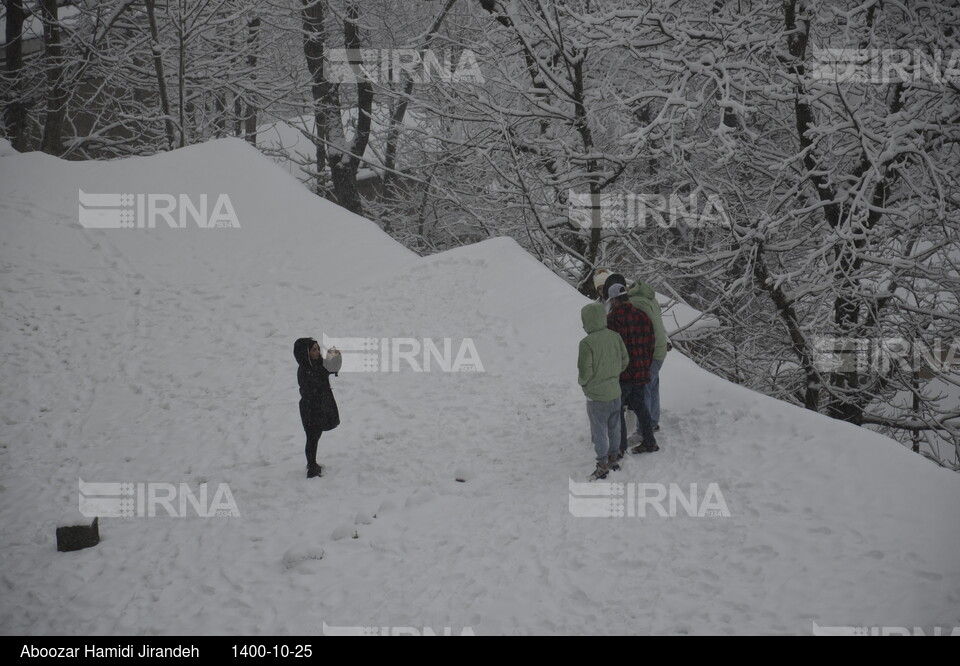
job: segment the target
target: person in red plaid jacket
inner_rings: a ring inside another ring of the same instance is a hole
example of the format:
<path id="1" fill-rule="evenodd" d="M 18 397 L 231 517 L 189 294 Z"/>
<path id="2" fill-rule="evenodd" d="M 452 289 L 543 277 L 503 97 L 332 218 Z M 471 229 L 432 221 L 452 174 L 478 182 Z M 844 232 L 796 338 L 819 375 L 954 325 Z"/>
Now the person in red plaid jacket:
<path id="1" fill-rule="evenodd" d="M 637 415 L 643 443 L 631 449 L 632 454 L 657 451 L 658 447 L 655 439 L 651 417 L 644 400 L 644 387 L 651 379 L 650 369 L 653 358 L 656 338 L 652 322 L 643 311 L 629 303 L 625 285 L 614 283 L 608 289 L 608 298 L 611 308 L 607 316 L 607 327 L 620 335 L 628 351 L 630 362 L 627 368 L 620 376 L 620 382 L 623 407 L 633 410 Z M 620 456 L 623 456 L 627 448 L 626 426 L 623 409 L 620 410 L 621 428 Z"/>

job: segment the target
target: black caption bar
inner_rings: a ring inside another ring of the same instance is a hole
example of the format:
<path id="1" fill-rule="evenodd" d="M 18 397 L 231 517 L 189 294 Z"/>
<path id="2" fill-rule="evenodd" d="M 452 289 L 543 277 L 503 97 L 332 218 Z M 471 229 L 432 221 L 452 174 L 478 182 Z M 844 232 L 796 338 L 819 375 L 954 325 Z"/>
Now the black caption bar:
<path id="1" fill-rule="evenodd" d="M 0 653 L 22 661 L 48 661 L 52 659 L 67 661 L 120 659 L 173 660 L 196 659 L 213 659 L 239 662 L 248 661 L 288 660 L 307 661 L 320 658 L 323 653 L 329 660 L 330 650 L 322 651 L 319 645 L 319 636 L 269 637 L 190 636 L 170 637 L 91 637 L 85 638 L 49 636 L 30 637 L 0 636 Z M 425 631 L 421 632 L 406 628 L 394 631 L 382 630 L 378 633 L 341 633 L 336 635 L 386 636 L 403 635 L 442 635 Z M 421 644 L 417 652 L 420 656 L 433 652 L 435 648 L 424 648 Z"/>
<path id="2" fill-rule="evenodd" d="M 3 647 L 2 652 L 19 660 L 68 660 L 141 659 L 156 660 L 210 659 L 247 661 L 251 660 L 296 659 L 308 660 L 318 656 L 319 652 L 315 644 L 317 637 L 282 638 L 188 637 L 158 637 L 154 638 L 132 637 L 93 637 L 89 638 L 53 637 L 19 638 L 6 637 L 0 640 Z"/>

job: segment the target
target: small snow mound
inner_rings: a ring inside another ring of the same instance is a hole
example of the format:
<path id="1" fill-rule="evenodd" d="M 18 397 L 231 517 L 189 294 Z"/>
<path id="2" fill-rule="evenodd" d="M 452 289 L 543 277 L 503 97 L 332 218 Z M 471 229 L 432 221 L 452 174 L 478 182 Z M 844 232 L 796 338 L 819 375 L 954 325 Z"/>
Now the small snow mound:
<path id="1" fill-rule="evenodd" d="M 320 560 L 324 557 L 324 553 L 323 549 L 312 546 L 301 545 L 292 547 L 285 552 L 282 559 L 283 563 L 285 569 L 290 569 L 302 562 L 310 560 Z"/>
<path id="2" fill-rule="evenodd" d="M 331 539 L 335 541 L 341 540 L 347 538 L 359 538 L 359 535 L 352 525 L 341 525 L 334 530 L 331 534 Z"/>

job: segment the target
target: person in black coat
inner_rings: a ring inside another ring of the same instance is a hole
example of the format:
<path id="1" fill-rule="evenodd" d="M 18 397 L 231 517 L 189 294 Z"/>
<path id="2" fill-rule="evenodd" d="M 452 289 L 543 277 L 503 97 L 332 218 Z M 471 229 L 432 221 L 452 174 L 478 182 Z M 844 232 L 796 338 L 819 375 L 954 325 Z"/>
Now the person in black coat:
<path id="1" fill-rule="evenodd" d="M 320 477 L 323 469 L 316 461 L 318 443 L 322 432 L 336 428 L 340 422 L 338 409 L 331 388 L 329 378 L 331 374 L 336 376 L 342 365 L 342 357 L 339 351 L 334 348 L 329 349 L 325 358 L 321 363 L 321 352 L 318 342 L 312 338 L 301 338 L 295 341 L 294 355 L 298 365 L 298 381 L 301 397 L 299 404 L 301 419 L 306 435 L 307 478 Z"/>

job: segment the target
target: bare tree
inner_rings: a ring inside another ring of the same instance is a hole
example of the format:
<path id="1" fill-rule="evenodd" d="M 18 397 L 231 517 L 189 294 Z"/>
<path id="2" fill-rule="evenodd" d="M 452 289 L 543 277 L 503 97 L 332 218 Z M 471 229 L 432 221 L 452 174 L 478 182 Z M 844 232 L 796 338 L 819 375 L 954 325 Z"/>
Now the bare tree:
<path id="1" fill-rule="evenodd" d="M 5 15 L 5 72 L 9 88 L 7 93 L 11 98 L 5 103 L 4 120 L 7 134 L 14 148 L 19 151 L 24 151 L 26 147 L 26 136 L 25 131 L 26 113 L 22 78 L 23 60 L 23 24 L 26 17 L 22 0 L 4 0 Z"/>
<path id="2" fill-rule="evenodd" d="M 41 149 L 49 154 L 58 155 L 63 154 L 63 129 L 66 112 L 67 96 L 64 87 L 65 70 L 62 53 L 57 0 L 40 0 L 40 6 L 43 23 L 43 35 L 45 58 L 45 68 L 48 87 L 46 99 L 46 110 Z"/>

